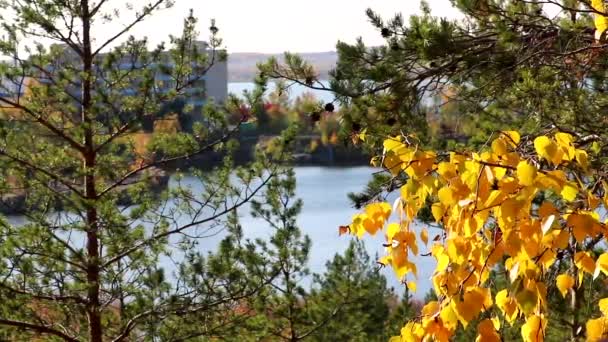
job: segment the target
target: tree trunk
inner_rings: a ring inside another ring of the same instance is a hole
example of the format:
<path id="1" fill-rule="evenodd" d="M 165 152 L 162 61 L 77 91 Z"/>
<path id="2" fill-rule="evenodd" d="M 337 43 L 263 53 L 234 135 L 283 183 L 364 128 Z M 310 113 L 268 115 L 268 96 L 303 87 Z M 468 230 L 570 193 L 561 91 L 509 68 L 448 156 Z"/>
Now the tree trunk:
<path id="1" fill-rule="evenodd" d="M 570 275 L 575 279 L 575 283 L 572 289 L 570 289 L 571 299 L 570 303 L 571 315 L 571 341 L 577 341 L 580 332 L 579 311 L 583 300 L 584 291 L 584 287 L 579 284 L 578 271 L 575 260 L 576 249 L 575 245 L 575 241 L 571 237 L 570 247 L 571 245 Z"/>
<path id="2" fill-rule="evenodd" d="M 100 288 L 100 256 L 98 215 L 96 206 L 97 196 L 95 182 L 96 153 L 93 138 L 92 115 L 90 111 L 92 104 L 92 64 L 93 60 L 90 34 L 91 28 L 91 21 L 88 0 L 81 0 L 81 8 L 83 35 L 82 48 L 83 73 L 81 98 L 82 102 L 81 109 L 81 120 L 84 130 L 84 146 L 83 153 L 85 176 L 84 183 L 88 209 L 86 214 L 87 240 L 87 284 L 88 288 L 87 295 L 87 315 L 89 326 L 89 342 L 101 342 L 103 338 L 103 331 L 101 321 Z"/>
<path id="3" fill-rule="evenodd" d="M 93 342 L 102 342 L 102 332 L 99 293 L 99 275 L 100 271 L 99 266 L 99 247 L 97 229 L 97 211 L 93 208 L 87 211 L 87 223 L 89 227 L 87 234 L 87 246 L 88 260 L 87 273 L 88 291 L 87 295 L 88 303 L 87 314 L 89 326 L 89 340 Z"/>

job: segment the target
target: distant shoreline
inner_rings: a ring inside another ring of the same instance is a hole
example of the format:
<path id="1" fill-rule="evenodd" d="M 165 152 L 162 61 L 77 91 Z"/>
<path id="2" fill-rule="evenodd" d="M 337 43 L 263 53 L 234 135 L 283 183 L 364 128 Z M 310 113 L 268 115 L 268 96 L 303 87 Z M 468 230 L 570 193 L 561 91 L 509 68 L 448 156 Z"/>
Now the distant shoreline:
<path id="1" fill-rule="evenodd" d="M 255 53 L 244 53 L 231 53 L 228 57 L 228 82 L 252 82 L 256 76 L 257 72 L 257 64 L 267 61 L 270 57 L 275 57 L 281 62 L 283 58 L 283 54 L 279 53 L 275 54 Z M 328 51 L 330 52 L 297 53 L 306 61 L 313 65 L 320 79 L 329 79 L 329 71 L 335 67 L 338 57 L 336 51 Z"/>

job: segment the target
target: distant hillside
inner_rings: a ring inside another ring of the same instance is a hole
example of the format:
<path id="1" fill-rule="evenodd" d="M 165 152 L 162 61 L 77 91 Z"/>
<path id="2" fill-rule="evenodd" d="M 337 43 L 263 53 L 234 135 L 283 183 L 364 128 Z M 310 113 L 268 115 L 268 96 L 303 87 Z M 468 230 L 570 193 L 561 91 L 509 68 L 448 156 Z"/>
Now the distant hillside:
<path id="1" fill-rule="evenodd" d="M 264 61 L 273 56 L 282 60 L 283 54 L 242 53 L 233 53 L 229 55 L 228 62 L 228 82 L 249 82 L 253 80 L 257 71 L 256 64 Z M 337 52 L 330 52 L 308 53 L 300 53 L 300 55 L 314 66 L 319 74 L 321 79 L 327 79 L 329 70 L 333 69 L 337 60 Z"/>

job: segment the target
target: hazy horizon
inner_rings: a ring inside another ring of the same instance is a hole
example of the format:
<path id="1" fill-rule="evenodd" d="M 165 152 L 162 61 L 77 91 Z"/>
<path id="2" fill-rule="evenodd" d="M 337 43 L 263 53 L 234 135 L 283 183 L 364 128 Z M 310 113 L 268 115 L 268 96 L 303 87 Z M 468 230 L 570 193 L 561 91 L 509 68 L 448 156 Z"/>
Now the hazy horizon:
<path id="1" fill-rule="evenodd" d="M 267 55 L 271 55 L 284 54 L 285 52 L 289 52 L 301 54 L 314 54 L 333 53 L 337 53 L 336 49 L 332 49 L 334 50 L 320 51 L 277 51 L 273 52 L 247 51 L 228 51 L 229 54 L 254 54 Z"/>
<path id="2" fill-rule="evenodd" d="M 224 48 L 230 53 L 282 53 L 286 51 L 297 53 L 310 52 L 334 52 L 337 41 L 354 43 L 359 36 L 369 45 L 381 45 L 384 40 L 367 18 L 365 12 L 370 7 L 384 18 L 388 19 L 401 12 L 406 20 L 409 15 L 420 13 L 420 1 L 386 0 L 321 0 L 295 1 L 273 0 L 254 1 L 246 0 L 225 0 L 214 2 L 208 2 L 188 0 L 177 0 L 172 7 L 158 11 L 133 27 L 128 34 L 138 38 L 148 37 L 148 43 L 152 46 L 169 41 L 169 35 L 180 35 L 184 19 L 192 8 L 195 17 L 199 19 L 197 29 L 200 33 L 200 40 L 208 40 L 211 19 L 215 19 Z M 121 17 L 108 23 L 99 22 L 93 25 L 92 33 L 98 46 L 122 30 L 135 16 L 135 12 L 151 0 L 134 0 L 127 2 L 120 0 L 108 0 L 103 6 L 103 12 L 108 14 L 119 13 Z M 452 6 L 449 0 L 427 0 L 435 16 L 454 18 L 458 16 L 457 12 Z M 128 37 L 123 37 L 109 46 L 114 46 Z M 46 45 L 48 41 L 41 39 L 39 41 Z"/>
<path id="3" fill-rule="evenodd" d="M 204 39 L 210 18 L 216 19 L 220 34 L 229 53 L 256 53 L 275 54 L 287 51 L 298 53 L 308 52 L 313 53 L 335 51 L 335 46 L 338 40 L 353 43 L 359 36 L 369 45 L 380 45 L 385 41 L 368 20 L 365 12 L 367 8 L 371 8 L 387 19 L 400 12 L 406 17 L 420 12 L 420 1 L 386 0 L 336 0 L 328 1 L 322 0 L 296 1 L 268 0 L 257 2 L 242 0 L 227 0 L 215 3 L 194 3 L 184 0 L 178 1 L 170 11 L 176 14 L 185 14 L 191 6 L 199 20 L 199 29 Z M 437 16 L 455 17 L 457 12 L 452 6 L 449 0 L 428 0 L 430 7 Z"/>

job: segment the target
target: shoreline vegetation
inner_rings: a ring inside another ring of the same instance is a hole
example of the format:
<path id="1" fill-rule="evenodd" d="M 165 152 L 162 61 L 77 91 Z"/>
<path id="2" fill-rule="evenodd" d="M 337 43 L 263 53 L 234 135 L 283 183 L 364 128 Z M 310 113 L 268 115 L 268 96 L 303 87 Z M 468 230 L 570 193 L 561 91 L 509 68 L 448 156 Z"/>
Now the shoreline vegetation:
<path id="1" fill-rule="evenodd" d="M 296 144 L 294 145 L 293 158 L 290 164 L 294 166 L 330 166 L 339 167 L 368 166 L 370 158 L 360 150 L 348 145 L 338 145 L 337 131 L 333 124 L 327 125 L 327 122 L 335 121 L 335 113 L 320 118 L 318 128 L 313 125 L 302 130 L 301 134 L 295 136 Z M 245 165 L 255 160 L 255 148 L 261 144 L 266 144 L 279 137 L 279 135 L 266 133 L 285 129 L 288 123 L 284 118 L 295 113 L 298 121 L 304 122 L 308 121 L 301 109 L 291 108 L 285 99 L 283 105 L 268 101 L 264 113 L 268 114 L 263 123 L 255 120 L 242 126 L 235 136 L 240 146 L 230 154 L 236 166 Z M 210 151 L 190 158 L 166 164 L 161 167 L 151 167 L 148 172 L 126 180 L 120 187 L 126 189 L 138 183 L 144 182 L 149 192 L 155 196 L 167 189 L 171 175 L 177 171 L 193 168 L 204 170 L 210 170 L 221 166 L 226 156 L 226 151 Z M 148 144 L 152 141 L 154 134 L 176 134 L 184 131 L 182 123 L 184 115 L 166 114 L 151 125 L 150 132 L 135 133 L 123 142 L 132 146 L 141 155 L 145 154 Z M 0 213 L 13 216 L 20 215 L 30 207 L 38 207 L 30 199 L 27 193 L 14 183 L 13 190 L 0 197 Z M 132 206 L 135 202 L 128 191 L 121 191 L 117 204 L 124 206 Z M 309 93 L 295 99 L 296 106 L 302 101 L 313 102 L 314 98 Z M 62 210 L 59 202 L 53 206 L 53 210 Z M 55 186 L 57 192 L 66 191 L 59 186 Z M 305 134 L 318 130 L 320 134 Z"/>
<path id="2" fill-rule="evenodd" d="M 118 187 L 119 196 L 117 200 L 116 204 L 122 206 L 130 206 L 134 204 L 135 200 L 129 191 L 129 188 L 138 183 L 145 183 L 150 193 L 157 196 L 168 187 L 171 172 L 157 167 L 152 167 L 147 172 L 128 179 L 123 184 Z M 16 216 L 21 215 L 29 209 L 33 207 L 43 209 L 44 204 L 32 200 L 28 192 L 21 190 L 14 190 L 13 192 L 4 194 L 0 198 L 0 213 L 11 216 Z M 56 184 L 53 189 L 58 192 L 64 192 L 68 189 Z M 57 201 L 52 209 L 58 211 L 63 209 L 61 203 Z"/>
<path id="3" fill-rule="evenodd" d="M 144 183 L 151 194 L 157 196 L 169 186 L 169 180 L 172 174 L 179 170 L 194 168 L 204 170 L 210 170 L 221 165 L 225 157 L 224 153 L 212 152 L 196 156 L 188 160 L 184 160 L 164 166 L 163 168 L 153 167 L 145 174 L 140 174 L 136 177 L 126 180 L 124 184 L 119 187 L 126 191 L 119 191 L 120 195 L 116 204 L 123 206 L 132 206 L 135 201 L 126 189 L 138 183 Z M 314 140 L 320 140 L 321 136 L 297 136 L 296 138 L 299 142 L 293 156 L 292 166 L 316 166 L 339 167 L 369 166 L 369 158 L 359 150 L 348 147 L 329 144 L 325 145 L 321 144 L 311 151 L 309 147 Z M 31 202 L 27 192 L 15 189 L 13 192 L 5 194 L 0 198 L 0 213 L 5 215 L 14 216 L 21 215 L 27 208 L 38 205 Z M 241 145 L 232 155 L 235 165 L 246 165 L 254 160 L 254 149 L 261 142 L 272 140 L 274 136 L 262 136 L 244 137 L 239 138 Z M 53 209 L 62 210 L 61 206 L 58 202 Z M 56 191 L 66 190 L 57 185 Z"/>
<path id="4" fill-rule="evenodd" d="M 339 112 L 316 112 L 318 106 L 322 106 L 321 100 L 312 93 L 291 94 L 276 83 L 275 88 L 263 95 L 263 108 L 256 108 L 256 116 L 252 115 L 254 107 L 243 105 L 236 109 L 228 120 L 234 129 L 237 123 L 240 127 L 233 137 L 239 147 L 231 151 L 211 151 L 149 169 L 147 173 L 138 175 L 127 180 L 118 188 L 123 188 L 117 201 L 118 206 L 132 206 L 137 202 L 127 190 L 131 185 L 141 184 L 154 196 L 158 196 L 168 187 L 170 176 L 179 170 L 196 169 L 210 171 L 221 166 L 228 153 L 236 166 L 245 165 L 254 161 L 256 147 L 267 144 L 280 137 L 280 133 L 288 127 L 295 124 L 299 127 L 295 140 L 293 156 L 289 164 L 293 166 L 329 166 L 338 167 L 369 166 L 370 157 L 362 151 L 344 142 L 344 137 L 340 138 Z M 121 138 L 121 143 L 131 147 L 139 157 L 146 155 L 156 135 L 176 136 L 183 133 L 192 133 L 196 121 L 194 113 L 205 108 L 187 110 L 181 98 L 169 104 L 143 125 L 142 130 Z M 12 189 L 0 197 L 0 214 L 18 216 L 30 209 L 41 207 L 17 183 L 9 181 Z M 53 210 L 62 210 L 60 200 L 51 206 Z M 58 192 L 67 191 L 60 186 L 51 185 Z M 238 123 L 244 115 L 249 118 L 242 125 Z M 132 165 L 136 165 L 142 161 L 135 158 Z"/>

